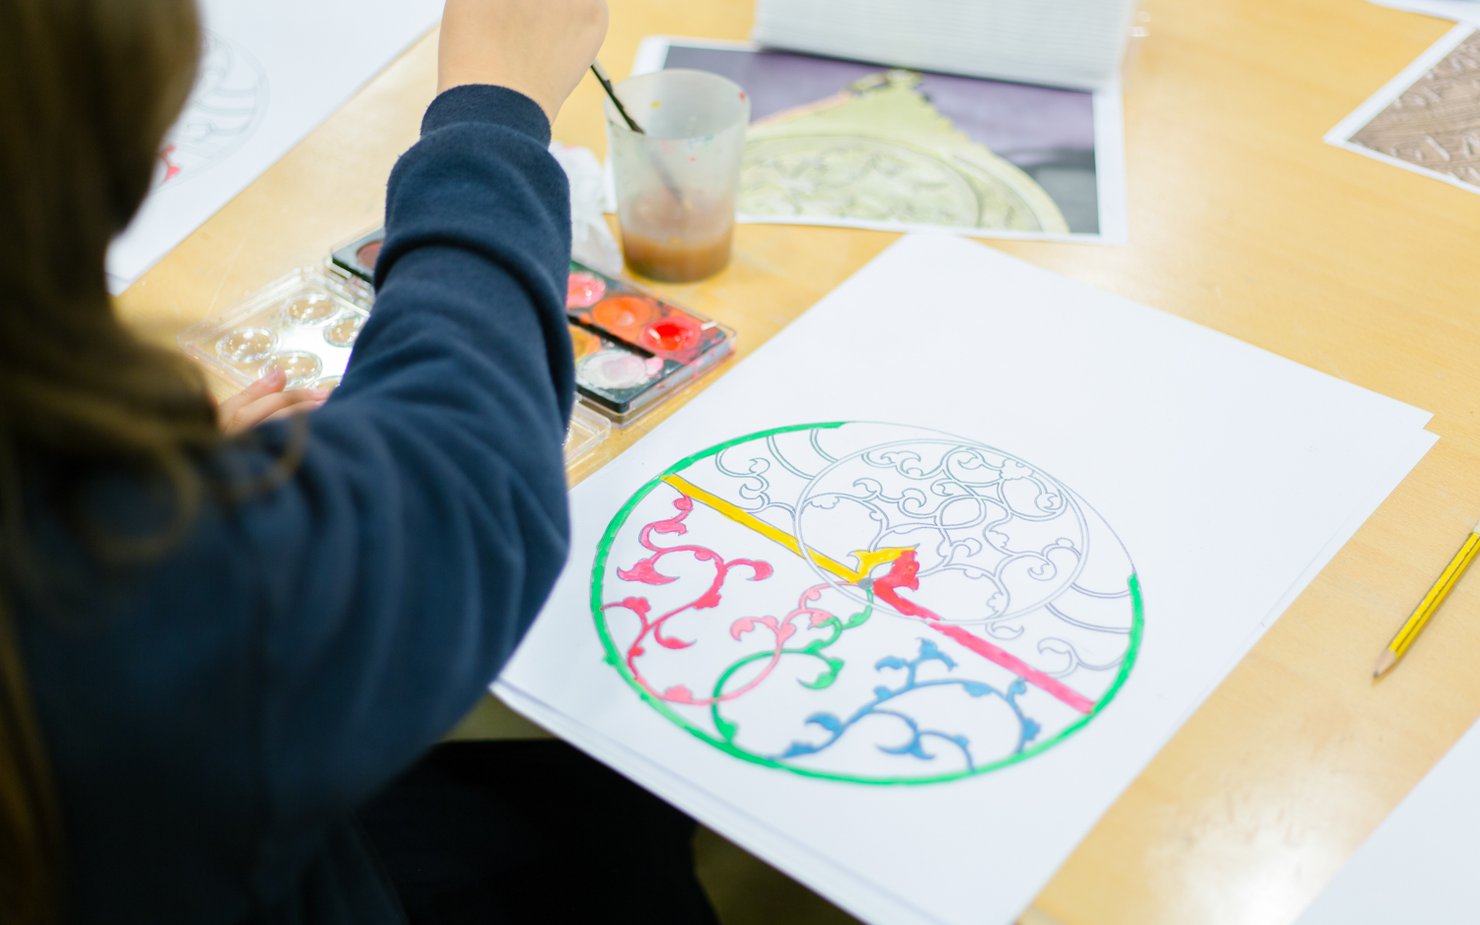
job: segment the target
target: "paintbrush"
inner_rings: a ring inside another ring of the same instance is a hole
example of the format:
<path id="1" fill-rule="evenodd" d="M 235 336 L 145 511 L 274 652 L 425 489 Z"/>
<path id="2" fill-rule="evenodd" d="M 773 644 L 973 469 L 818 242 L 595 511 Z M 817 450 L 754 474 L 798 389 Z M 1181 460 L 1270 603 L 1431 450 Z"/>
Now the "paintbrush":
<path id="1" fill-rule="evenodd" d="M 593 60 L 590 68 L 618 113 L 632 132 L 646 135 L 644 130 L 632 117 L 618 96 L 612 83 L 599 62 Z M 688 201 L 660 157 L 654 157 L 654 165 L 669 193 L 682 208 L 688 209 Z"/>
<path id="2" fill-rule="evenodd" d="M 645 134 L 643 130 L 627 111 L 617 94 L 609 78 L 598 61 L 593 61 L 590 68 L 619 114 L 634 133 Z"/>

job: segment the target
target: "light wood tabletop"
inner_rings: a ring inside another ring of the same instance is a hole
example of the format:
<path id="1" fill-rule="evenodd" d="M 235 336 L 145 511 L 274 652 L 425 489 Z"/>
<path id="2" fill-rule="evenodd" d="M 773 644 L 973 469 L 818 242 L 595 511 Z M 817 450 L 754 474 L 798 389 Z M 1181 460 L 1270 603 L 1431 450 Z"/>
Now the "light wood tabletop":
<path id="1" fill-rule="evenodd" d="M 1037 898 L 1031 917 L 1076 925 L 1281 923 L 1293 920 L 1383 817 L 1480 714 L 1480 579 L 1462 583 L 1399 668 L 1374 684 L 1373 661 L 1480 513 L 1480 196 L 1322 143 L 1322 135 L 1447 31 L 1447 23 L 1354 0 L 1143 0 L 1142 27 L 1128 54 L 1124 95 L 1130 243 L 1126 246 L 990 241 L 1017 257 L 1213 328 L 1341 378 L 1432 411 L 1439 443 L 1117 801 Z M 397 155 L 412 143 L 434 83 L 435 39 L 421 42 L 157 265 L 119 299 L 124 317 L 161 341 L 298 266 L 321 262 L 332 247 L 380 223 L 385 178 Z M 890 233 L 793 226 L 743 226 L 728 270 L 699 284 L 653 288 L 738 329 L 741 359 L 894 240 Z M 612 0 L 612 27 L 601 58 L 615 78 L 625 75 L 640 38 L 651 34 L 740 39 L 753 20 L 750 0 Z M 554 126 L 556 139 L 604 153 L 600 89 L 588 79 Z M 753 897 L 732 921 L 786 921 L 785 911 Z M 674 410 L 670 407 L 608 441 L 603 453 L 617 453 Z M 809 920 L 843 920 L 818 902 Z M 745 889 L 790 889 L 757 879 Z"/>

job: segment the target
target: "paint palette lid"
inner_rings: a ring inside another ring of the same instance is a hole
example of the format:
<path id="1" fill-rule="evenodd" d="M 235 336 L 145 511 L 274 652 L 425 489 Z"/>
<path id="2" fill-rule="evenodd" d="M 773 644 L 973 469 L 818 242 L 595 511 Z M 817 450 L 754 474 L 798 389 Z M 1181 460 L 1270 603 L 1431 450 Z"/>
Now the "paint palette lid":
<path id="1" fill-rule="evenodd" d="M 184 330 L 177 339 L 181 348 L 209 371 L 238 386 L 248 385 L 275 367 L 285 370 L 290 388 L 334 387 L 347 366 L 352 347 L 369 314 L 368 291 L 329 275 L 317 267 L 301 268 L 271 283 L 231 307 Z"/>
<path id="2" fill-rule="evenodd" d="M 581 402 L 577 402 L 574 407 L 564 447 L 566 468 L 570 478 L 575 479 L 583 476 L 595 468 L 598 458 L 595 451 L 609 436 L 612 425 L 605 417 Z"/>
<path id="3" fill-rule="evenodd" d="M 235 386 L 246 386 L 278 365 L 287 373 L 290 387 L 336 387 L 348 364 L 351 349 L 369 315 L 374 295 L 369 286 L 326 267 L 305 267 L 274 281 L 222 312 L 205 319 L 182 332 L 177 339 L 182 350 L 208 370 Z M 563 448 L 568 475 L 575 480 L 596 467 L 600 457 L 594 452 L 608 437 L 612 427 L 608 419 L 583 403 L 575 404 Z"/>

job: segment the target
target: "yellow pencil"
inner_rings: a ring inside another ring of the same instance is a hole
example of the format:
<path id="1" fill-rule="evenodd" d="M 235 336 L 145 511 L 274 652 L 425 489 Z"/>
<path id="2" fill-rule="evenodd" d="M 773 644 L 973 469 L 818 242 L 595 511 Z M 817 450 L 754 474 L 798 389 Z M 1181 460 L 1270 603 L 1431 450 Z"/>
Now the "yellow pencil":
<path id="1" fill-rule="evenodd" d="M 1393 667 L 1413 643 L 1429 619 L 1440 606 L 1451 590 L 1480 551 L 1480 523 L 1477 523 L 1468 537 L 1410 616 L 1379 657 L 1373 672 L 1374 678 L 1381 676 Z"/>

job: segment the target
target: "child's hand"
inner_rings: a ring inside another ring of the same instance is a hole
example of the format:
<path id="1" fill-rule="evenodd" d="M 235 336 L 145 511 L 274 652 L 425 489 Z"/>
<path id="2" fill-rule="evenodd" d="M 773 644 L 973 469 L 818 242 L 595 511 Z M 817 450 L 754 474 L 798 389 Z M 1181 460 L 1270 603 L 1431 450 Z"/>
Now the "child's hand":
<path id="1" fill-rule="evenodd" d="M 606 33 L 608 13 L 605 0 L 446 0 L 439 45 L 439 92 L 465 84 L 490 84 L 514 89 L 535 101 L 553 122 L 557 112 L 595 58 Z"/>
<path id="2" fill-rule="evenodd" d="M 239 393 L 223 401 L 217 408 L 217 416 L 223 431 L 229 434 L 239 433 L 265 421 L 315 409 L 324 403 L 332 390 L 322 388 L 285 390 L 286 377 L 282 369 L 274 369 Z"/>

